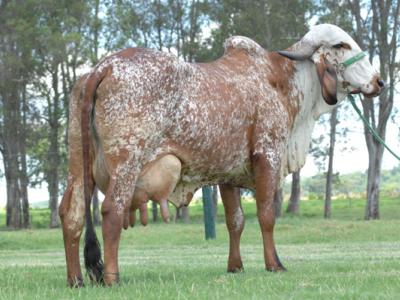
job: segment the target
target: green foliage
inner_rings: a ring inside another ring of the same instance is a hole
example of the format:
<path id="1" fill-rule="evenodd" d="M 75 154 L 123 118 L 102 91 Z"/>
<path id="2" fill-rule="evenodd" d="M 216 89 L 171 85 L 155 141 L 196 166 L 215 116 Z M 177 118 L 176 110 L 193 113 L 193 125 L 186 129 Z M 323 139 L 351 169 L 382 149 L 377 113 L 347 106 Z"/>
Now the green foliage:
<path id="1" fill-rule="evenodd" d="M 287 0 L 283 1 L 271 0 L 244 1 L 232 0 L 217 0 L 213 2 L 211 14 L 211 20 L 219 26 L 212 31 L 212 38 L 208 41 L 209 53 L 207 60 L 215 59 L 223 54 L 223 44 L 226 38 L 232 35 L 241 35 L 249 37 L 255 40 L 262 46 L 270 50 L 277 50 L 286 48 L 302 37 L 307 30 L 307 18 L 314 8 L 312 1 L 306 0 Z M 206 59 L 206 55 L 203 50 L 202 59 Z"/>
<path id="2" fill-rule="evenodd" d="M 316 11 L 319 16 L 318 23 L 322 24 L 323 23 L 328 23 L 335 24 L 339 26 L 346 31 L 350 33 L 353 28 L 352 19 L 351 15 L 351 11 L 347 1 L 343 0 L 321 0 Z"/>
<path id="3" fill-rule="evenodd" d="M 208 1 L 202 1 L 198 0 L 194 1 L 168 0 L 148 1 L 121 1 L 109 0 L 104 3 L 107 15 L 104 19 L 104 26 L 107 30 L 104 33 L 106 40 L 105 46 L 107 50 L 115 50 L 127 47 L 137 46 L 142 47 L 153 48 L 165 51 L 174 52 L 180 57 L 187 61 L 192 61 L 196 58 L 199 51 L 202 30 L 207 23 L 209 12 L 210 14 Z"/>
<path id="4" fill-rule="evenodd" d="M 340 197 L 351 198 L 363 196 L 365 193 L 365 189 L 367 182 L 367 175 L 362 172 L 353 172 L 355 173 L 343 174 L 335 174 L 333 185 L 333 197 Z M 390 170 L 382 170 L 381 187 L 381 194 L 385 197 L 400 197 L 400 191 L 399 184 L 400 180 L 400 167 L 398 166 Z M 326 178 L 324 174 L 321 173 L 311 177 L 303 177 L 301 182 L 302 188 L 302 195 L 313 199 L 317 198 L 324 199 Z M 285 182 L 285 192 L 289 194 L 290 188 L 290 182 Z"/>

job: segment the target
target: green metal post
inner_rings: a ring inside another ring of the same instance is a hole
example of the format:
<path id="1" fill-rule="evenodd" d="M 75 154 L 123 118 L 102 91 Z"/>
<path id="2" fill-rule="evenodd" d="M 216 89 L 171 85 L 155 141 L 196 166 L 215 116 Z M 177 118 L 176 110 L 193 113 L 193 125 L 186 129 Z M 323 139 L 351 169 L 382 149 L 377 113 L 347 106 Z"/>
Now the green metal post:
<path id="1" fill-rule="evenodd" d="M 203 202 L 204 219 L 205 229 L 205 236 L 206 240 L 209 239 L 214 239 L 216 238 L 215 225 L 214 213 L 212 212 L 214 211 L 213 207 L 212 194 L 211 187 L 207 186 L 203 187 L 202 186 Z"/>

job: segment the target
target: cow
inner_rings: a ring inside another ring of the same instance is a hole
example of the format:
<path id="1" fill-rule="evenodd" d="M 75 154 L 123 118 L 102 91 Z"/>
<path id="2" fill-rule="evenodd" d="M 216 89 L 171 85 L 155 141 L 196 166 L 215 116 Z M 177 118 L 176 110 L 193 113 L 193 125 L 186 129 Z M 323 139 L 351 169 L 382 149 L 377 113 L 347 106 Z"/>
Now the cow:
<path id="1" fill-rule="evenodd" d="M 257 214 L 263 238 L 265 269 L 271 271 L 285 271 L 278 257 L 273 237 L 275 220 L 273 208 L 274 194 L 286 175 L 304 166 L 314 124 L 320 115 L 333 109 L 350 93 L 361 93 L 369 97 L 377 96 L 384 88 L 384 83 L 354 40 L 336 25 L 322 24 L 313 27 L 302 39 L 284 51 L 268 52 L 251 39 L 239 36 L 226 39 L 224 56 L 210 63 L 186 63 L 171 54 L 143 48 L 128 48 L 102 59 L 93 70 L 76 84 L 71 96 L 69 135 L 69 170 L 68 183 L 60 208 L 66 256 L 68 285 L 81 286 L 83 282 L 79 261 L 79 242 L 85 221 L 86 225 L 84 257 L 90 280 L 111 285 L 119 281 L 118 251 L 121 229 L 135 218 L 129 212 L 138 208 L 145 214 L 145 203 L 149 199 L 159 202 L 164 208 L 167 199 L 177 206 L 188 205 L 195 190 L 204 185 L 219 184 L 230 239 L 228 263 L 228 272 L 236 272 L 243 269 L 239 248 L 244 219 L 241 207 L 239 187 L 255 190 Z M 104 267 L 90 212 L 91 195 L 95 184 L 106 194 L 101 210 L 103 218 L 102 229 L 104 244 Z"/>

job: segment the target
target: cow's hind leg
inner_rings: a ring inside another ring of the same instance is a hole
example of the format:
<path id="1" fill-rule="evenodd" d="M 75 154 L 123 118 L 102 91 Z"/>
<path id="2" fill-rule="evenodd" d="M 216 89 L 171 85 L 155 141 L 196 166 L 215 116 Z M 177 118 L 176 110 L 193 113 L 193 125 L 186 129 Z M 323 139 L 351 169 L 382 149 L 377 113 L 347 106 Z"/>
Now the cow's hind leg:
<path id="1" fill-rule="evenodd" d="M 118 253 L 120 237 L 124 221 L 126 209 L 129 209 L 135 186 L 135 175 L 133 175 L 138 173 L 131 167 L 135 165 L 131 162 L 126 162 L 115 169 L 114 176 L 111 176 L 110 182 L 106 194 L 105 199 L 102 205 L 102 211 L 103 221 L 102 226 L 104 245 L 104 283 L 107 285 L 111 285 L 119 282 Z"/>
<path id="2" fill-rule="evenodd" d="M 230 272 L 238 272 L 243 270 L 243 266 L 240 253 L 240 239 L 244 226 L 244 218 L 240 200 L 240 189 L 233 187 L 229 185 L 219 185 L 222 199 L 225 211 L 226 224 L 229 232 L 230 241 L 229 250 L 228 266 L 227 271 Z"/>
<path id="3" fill-rule="evenodd" d="M 257 154 L 253 158 L 253 166 L 255 178 L 256 194 L 257 214 L 262 233 L 264 250 L 264 256 L 266 269 L 269 271 L 284 271 L 286 270 L 281 263 L 277 254 L 273 237 L 273 233 L 275 222 L 275 217 L 274 213 L 273 200 L 277 186 L 277 177 L 279 168 L 274 169 L 269 164 L 266 158 L 263 155 Z"/>
<path id="4" fill-rule="evenodd" d="M 66 257 L 67 271 L 67 281 L 69 286 L 74 287 L 79 287 L 83 285 L 83 281 L 80 264 L 79 255 L 79 243 L 84 223 L 84 217 L 85 211 L 83 193 L 83 184 L 82 180 L 70 174 L 68 180 L 68 184 L 59 208 L 59 214 L 61 219 Z"/>

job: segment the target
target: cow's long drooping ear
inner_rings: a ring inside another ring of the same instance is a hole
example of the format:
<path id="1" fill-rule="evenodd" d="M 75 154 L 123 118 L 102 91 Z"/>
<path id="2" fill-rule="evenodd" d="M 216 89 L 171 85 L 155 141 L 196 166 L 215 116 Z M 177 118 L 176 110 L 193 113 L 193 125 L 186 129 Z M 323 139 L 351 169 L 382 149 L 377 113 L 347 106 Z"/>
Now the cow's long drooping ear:
<path id="1" fill-rule="evenodd" d="M 338 103 L 337 96 L 337 77 L 335 69 L 325 57 L 321 54 L 320 61 L 315 63 L 316 65 L 318 77 L 320 82 L 322 91 L 322 95 L 326 103 L 330 105 L 334 105 Z"/>

